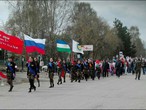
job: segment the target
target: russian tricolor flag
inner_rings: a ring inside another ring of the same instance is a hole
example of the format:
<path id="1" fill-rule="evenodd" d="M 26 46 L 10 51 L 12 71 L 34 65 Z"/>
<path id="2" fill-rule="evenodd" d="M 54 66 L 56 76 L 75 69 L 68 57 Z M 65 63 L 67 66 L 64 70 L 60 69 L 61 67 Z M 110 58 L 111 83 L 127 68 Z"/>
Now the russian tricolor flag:
<path id="1" fill-rule="evenodd" d="M 29 36 L 24 34 L 24 39 L 26 48 L 26 52 L 28 53 L 37 52 L 41 54 L 45 54 L 45 41 L 47 40 L 43 39 L 34 39 L 30 37 Z"/>

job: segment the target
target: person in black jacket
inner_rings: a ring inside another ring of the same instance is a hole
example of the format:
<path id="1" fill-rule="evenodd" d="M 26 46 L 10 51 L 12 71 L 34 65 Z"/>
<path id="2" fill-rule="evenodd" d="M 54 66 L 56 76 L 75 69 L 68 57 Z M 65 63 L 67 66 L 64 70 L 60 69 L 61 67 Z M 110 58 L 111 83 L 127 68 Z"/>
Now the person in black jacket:
<path id="1" fill-rule="evenodd" d="M 97 72 L 97 76 L 100 81 L 100 77 L 101 71 L 100 65 L 97 64 L 95 70 Z"/>
<path id="2" fill-rule="evenodd" d="M 63 74 L 64 84 L 66 81 L 66 77 L 67 65 L 65 60 L 63 60 L 62 67 L 63 65 L 62 71 L 63 69 L 64 75 Z"/>
<path id="3" fill-rule="evenodd" d="M 136 75 L 135 79 L 136 81 L 138 77 L 138 80 L 140 80 L 141 74 L 142 63 L 140 57 L 136 63 Z"/>
<path id="4" fill-rule="evenodd" d="M 85 60 L 83 64 L 84 66 L 84 75 L 86 82 L 88 80 L 89 76 L 88 69 L 89 71 L 89 64 L 87 60 Z"/>
<path id="5" fill-rule="evenodd" d="M 79 83 L 80 83 L 82 74 L 82 69 L 83 71 L 82 67 L 81 62 L 79 59 L 77 65 L 76 63 L 77 74 L 77 78 Z"/>
<path id="6" fill-rule="evenodd" d="M 121 60 L 119 58 L 118 61 L 117 61 L 115 66 L 116 70 L 116 76 L 119 77 L 122 75 L 123 69 L 123 64 Z"/>
<path id="7" fill-rule="evenodd" d="M 90 75 L 92 80 L 94 80 L 95 76 L 95 72 L 94 69 L 95 71 L 95 66 L 92 60 L 91 62 L 90 60 L 89 65 L 89 69 Z"/>
<path id="8" fill-rule="evenodd" d="M 136 62 L 134 58 L 131 64 L 132 74 L 136 73 L 135 72 Z"/>
<path id="9" fill-rule="evenodd" d="M 55 66 L 53 62 L 53 60 L 54 59 L 50 58 L 50 62 L 48 64 L 49 77 L 50 81 L 50 88 L 54 87 L 54 81 L 53 77 L 54 77 Z"/>
<path id="10" fill-rule="evenodd" d="M 143 60 L 142 65 L 143 75 L 145 75 L 146 73 L 146 60 Z"/>
<path id="11" fill-rule="evenodd" d="M 109 65 L 107 61 L 105 59 L 102 65 L 103 73 L 103 77 L 108 77 L 108 73 Z"/>
<path id="12" fill-rule="evenodd" d="M 57 81 L 58 86 L 60 84 L 62 84 L 62 77 L 61 79 L 63 67 L 62 60 L 59 58 L 58 57 L 57 66 L 58 78 L 58 83 Z"/>
<path id="13" fill-rule="evenodd" d="M 36 79 L 38 83 L 38 87 L 40 87 L 40 83 L 39 76 L 40 71 L 39 67 L 40 69 L 39 63 L 37 59 L 38 58 L 34 58 L 34 60 L 36 67 L 37 74 Z"/>
<path id="14" fill-rule="evenodd" d="M 8 57 L 7 69 L 6 67 L 7 77 L 7 82 L 10 86 L 9 92 L 11 92 L 14 86 L 13 85 L 13 81 L 15 77 L 15 68 L 16 64 L 13 62 L 13 58 L 11 56 L 9 59 Z"/>
<path id="15" fill-rule="evenodd" d="M 76 66 L 76 61 L 73 61 L 71 67 L 71 82 L 75 81 L 76 83 L 77 79 Z"/>
<path id="16" fill-rule="evenodd" d="M 36 67 L 34 60 L 34 58 L 33 57 L 29 57 L 29 60 L 27 64 L 26 63 L 27 69 L 27 76 L 29 80 L 30 86 L 29 91 L 30 93 L 33 88 L 35 92 L 36 90 L 36 88 L 34 84 L 34 80 L 37 74 Z"/>

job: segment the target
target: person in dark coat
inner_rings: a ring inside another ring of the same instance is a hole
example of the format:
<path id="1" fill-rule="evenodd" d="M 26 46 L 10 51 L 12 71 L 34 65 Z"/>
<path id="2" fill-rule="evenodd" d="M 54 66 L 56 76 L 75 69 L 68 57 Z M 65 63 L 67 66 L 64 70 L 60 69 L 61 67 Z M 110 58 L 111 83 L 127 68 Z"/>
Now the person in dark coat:
<path id="1" fill-rule="evenodd" d="M 54 77 L 55 65 L 53 61 L 53 58 L 50 58 L 50 62 L 48 64 L 49 77 L 50 81 L 50 88 L 54 87 Z"/>
<path id="2" fill-rule="evenodd" d="M 64 78 L 64 84 L 66 81 L 66 76 L 67 68 L 67 64 L 65 60 L 63 60 L 62 66 L 63 66 L 62 70 L 64 73 L 63 80 Z"/>
<path id="3" fill-rule="evenodd" d="M 34 58 L 34 60 L 36 67 L 37 74 L 36 79 L 38 83 L 38 87 L 40 87 L 40 83 L 39 76 L 40 71 L 39 67 L 40 69 L 39 63 L 37 58 Z"/>
<path id="4" fill-rule="evenodd" d="M 116 76 L 119 77 L 122 75 L 123 69 L 123 64 L 121 60 L 120 59 L 116 62 L 115 66 L 116 70 Z"/>
<path id="5" fill-rule="evenodd" d="M 7 78 L 7 82 L 10 86 L 9 92 L 11 92 L 14 86 L 13 85 L 13 81 L 15 77 L 15 68 L 16 64 L 13 62 L 13 58 L 11 56 L 9 59 L 8 57 L 7 69 L 6 67 Z"/>
<path id="6" fill-rule="evenodd" d="M 100 80 L 101 69 L 99 65 L 96 65 L 95 71 L 96 71 L 98 79 Z"/>
<path id="7" fill-rule="evenodd" d="M 71 61 L 68 59 L 66 63 L 67 65 L 67 71 L 70 75 L 71 67 Z"/>
<path id="8" fill-rule="evenodd" d="M 140 59 L 138 59 L 138 61 L 136 63 L 136 76 L 135 81 L 138 77 L 138 80 L 140 80 L 141 73 L 142 63 Z"/>
<path id="9" fill-rule="evenodd" d="M 89 64 L 87 60 L 85 60 L 83 64 L 84 66 L 84 70 L 83 68 L 85 80 L 87 81 L 89 77 L 89 72 L 88 74 L 89 68 Z"/>
<path id="10" fill-rule="evenodd" d="M 77 65 L 76 63 L 77 74 L 78 82 L 80 83 L 82 75 L 82 66 L 80 61 L 79 59 Z"/>
<path id="11" fill-rule="evenodd" d="M 135 72 L 135 69 L 136 63 L 134 58 L 131 64 L 132 74 L 136 73 Z"/>
<path id="12" fill-rule="evenodd" d="M 89 64 L 89 69 L 90 75 L 92 80 L 94 80 L 95 76 L 95 70 L 94 72 L 95 68 L 95 64 L 94 66 L 93 61 L 90 61 Z"/>
<path id="13" fill-rule="evenodd" d="M 103 77 L 108 77 L 108 73 L 109 65 L 107 61 L 105 59 L 102 65 L 103 73 Z"/>
<path id="14" fill-rule="evenodd" d="M 77 62 L 73 61 L 70 69 L 71 69 L 71 82 L 75 81 L 76 83 L 77 79 L 77 75 L 76 68 L 76 63 Z"/>
<path id="15" fill-rule="evenodd" d="M 146 60 L 143 60 L 142 65 L 143 75 L 145 75 L 146 73 Z"/>
<path id="16" fill-rule="evenodd" d="M 61 75 L 62 75 L 63 65 L 61 59 L 59 58 L 57 62 L 57 66 L 58 78 L 59 78 L 57 84 L 59 84 L 57 85 L 62 84 L 62 80 Z"/>
<path id="17" fill-rule="evenodd" d="M 29 80 L 30 86 L 29 91 L 30 93 L 33 88 L 35 92 L 36 90 L 36 88 L 34 84 L 34 80 L 37 75 L 36 64 L 35 66 L 34 58 L 33 57 L 29 57 L 29 60 L 26 65 L 27 67 L 27 76 Z"/>

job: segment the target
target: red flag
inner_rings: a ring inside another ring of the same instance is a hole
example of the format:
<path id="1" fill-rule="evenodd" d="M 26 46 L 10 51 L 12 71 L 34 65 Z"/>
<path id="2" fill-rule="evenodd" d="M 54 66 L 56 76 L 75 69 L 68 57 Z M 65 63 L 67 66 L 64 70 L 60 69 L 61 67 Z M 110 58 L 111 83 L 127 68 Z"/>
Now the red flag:
<path id="1" fill-rule="evenodd" d="M 1 72 L 0 73 L 0 77 L 3 78 L 7 78 L 7 76 Z"/>
<path id="2" fill-rule="evenodd" d="M 61 77 L 64 77 L 65 75 L 65 71 L 63 70 L 62 69 Z"/>
<path id="3" fill-rule="evenodd" d="M 0 48 L 5 49 L 3 50 L 7 50 L 13 52 L 13 53 L 22 54 L 23 50 L 23 45 L 24 43 L 22 42 L 24 41 L 15 36 L 9 35 L 5 33 L 2 31 L 0 31 Z"/>

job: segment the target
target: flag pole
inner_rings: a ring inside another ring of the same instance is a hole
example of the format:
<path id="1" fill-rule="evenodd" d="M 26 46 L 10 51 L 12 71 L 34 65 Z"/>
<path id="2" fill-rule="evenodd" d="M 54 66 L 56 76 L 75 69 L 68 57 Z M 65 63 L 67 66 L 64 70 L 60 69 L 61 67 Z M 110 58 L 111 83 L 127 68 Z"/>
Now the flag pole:
<path id="1" fill-rule="evenodd" d="M 74 53 L 75 52 L 71 51 L 71 62 L 75 61 L 74 60 Z M 70 40 L 72 40 L 71 42 L 72 46 L 71 44 L 72 47 L 72 51 L 73 49 L 73 38 Z"/>
<path id="2" fill-rule="evenodd" d="M 28 55 L 26 49 L 25 43 L 24 32 L 23 34 L 23 38 L 22 36 L 24 43 L 23 49 L 25 56 L 27 62 L 28 59 Z"/>

